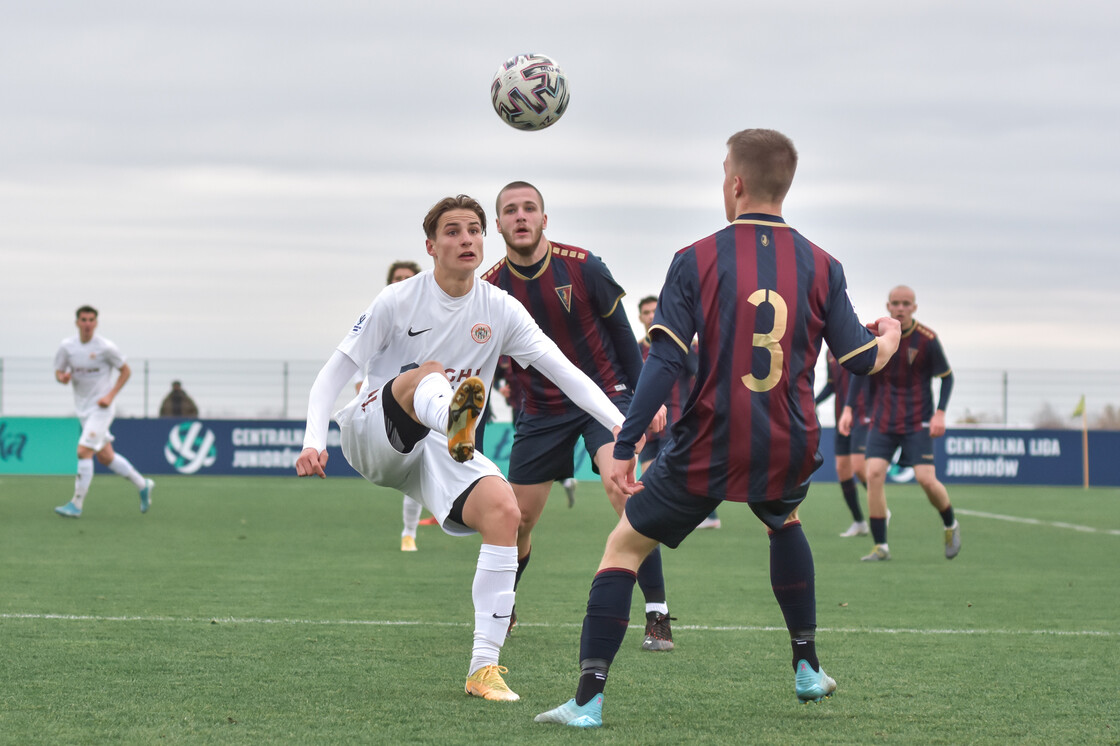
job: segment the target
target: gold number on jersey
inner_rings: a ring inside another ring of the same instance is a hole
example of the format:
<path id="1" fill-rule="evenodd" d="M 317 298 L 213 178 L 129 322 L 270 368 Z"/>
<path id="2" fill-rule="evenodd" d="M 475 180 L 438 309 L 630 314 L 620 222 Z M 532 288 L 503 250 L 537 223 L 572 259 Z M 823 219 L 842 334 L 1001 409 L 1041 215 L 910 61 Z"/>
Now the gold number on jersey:
<path id="1" fill-rule="evenodd" d="M 741 378 L 742 382 L 749 390 L 760 393 L 768 391 L 777 385 L 782 376 L 784 355 L 780 342 L 786 331 L 787 317 L 787 306 L 782 297 L 774 291 L 766 289 L 757 289 L 746 299 L 756 307 L 765 302 L 770 304 L 774 310 L 773 326 L 768 333 L 754 333 L 752 346 L 764 348 L 770 353 L 770 367 L 768 375 L 763 379 L 758 379 L 751 372 Z"/>

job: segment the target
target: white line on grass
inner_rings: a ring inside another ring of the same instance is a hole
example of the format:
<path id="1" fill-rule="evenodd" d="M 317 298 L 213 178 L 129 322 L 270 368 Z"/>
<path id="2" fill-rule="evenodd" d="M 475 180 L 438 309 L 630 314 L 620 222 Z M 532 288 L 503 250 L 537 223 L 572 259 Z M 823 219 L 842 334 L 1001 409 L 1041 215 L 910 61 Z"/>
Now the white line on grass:
<path id="1" fill-rule="evenodd" d="M 1037 519 L 1005 515 L 962 509 L 955 509 L 956 513 L 969 516 L 994 519 L 1025 524 L 1047 526 L 1069 529 L 1086 533 L 1099 533 L 1120 536 L 1120 530 L 1114 529 L 1101 529 L 1062 522 L 1044 521 Z"/>
<path id="2" fill-rule="evenodd" d="M 32 613 L 0 613 L 0 619 L 13 619 L 112 622 L 165 622 L 188 623 L 329 626 L 402 626 L 469 627 L 471 623 L 465 622 L 371 620 L 329 620 L 211 617 L 203 618 L 159 616 L 108 616 Z M 1104 630 L 1025 630 L 1003 629 L 929 629 L 907 628 L 836 628 L 820 627 L 817 631 L 847 633 L 866 633 L 896 635 L 906 634 L 923 635 L 995 635 L 1080 636 L 1113 637 L 1120 633 Z M 737 625 L 729 626 L 705 625 L 676 625 L 677 629 L 699 631 L 724 632 L 786 632 L 786 627 Z M 519 626 L 549 628 L 572 628 L 582 626 L 576 623 L 519 623 Z M 644 629 L 643 625 L 630 625 L 630 629 Z"/>

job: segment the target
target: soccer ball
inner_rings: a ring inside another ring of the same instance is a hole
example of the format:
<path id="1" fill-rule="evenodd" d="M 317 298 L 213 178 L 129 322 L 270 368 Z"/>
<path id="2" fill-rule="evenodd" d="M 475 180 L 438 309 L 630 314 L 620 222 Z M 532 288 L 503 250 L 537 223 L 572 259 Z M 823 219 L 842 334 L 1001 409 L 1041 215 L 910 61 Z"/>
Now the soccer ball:
<path id="1" fill-rule="evenodd" d="M 565 113 L 569 102 L 569 90 L 567 78 L 554 60 L 542 54 L 527 53 L 514 56 L 500 65 L 493 78 L 491 89 L 491 96 L 494 109 L 501 119 L 514 128 L 525 130 L 540 130 L 552 125 Z"/>

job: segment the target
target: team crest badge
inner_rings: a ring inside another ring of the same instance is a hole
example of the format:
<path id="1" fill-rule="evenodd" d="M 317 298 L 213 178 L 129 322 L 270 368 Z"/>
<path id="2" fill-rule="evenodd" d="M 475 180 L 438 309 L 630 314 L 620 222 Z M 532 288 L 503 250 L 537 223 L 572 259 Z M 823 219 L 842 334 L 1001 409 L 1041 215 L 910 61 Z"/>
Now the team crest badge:
<path id="1" fill-rule="evenodd" d="M 915 349 L 908 349 L 908 361 L 910 365 L 912 365 L 919 351 Z"/>
<path id="2" fill-rule="evenodd" d="M 570 284 L 564 286 L 556 287 L 555 290 L 561 302 L 564 306 L 567 312 L 571 312 L 572 287 Z"/>
<path id="3" fill-rule="evenodd" d="M 491 337 L 492 333 L 491 329 L 487 324 L 479 323 L 474 326 L 471 331 L 471 336 L 474 341 L 480 344 L 485 344 Z"/>

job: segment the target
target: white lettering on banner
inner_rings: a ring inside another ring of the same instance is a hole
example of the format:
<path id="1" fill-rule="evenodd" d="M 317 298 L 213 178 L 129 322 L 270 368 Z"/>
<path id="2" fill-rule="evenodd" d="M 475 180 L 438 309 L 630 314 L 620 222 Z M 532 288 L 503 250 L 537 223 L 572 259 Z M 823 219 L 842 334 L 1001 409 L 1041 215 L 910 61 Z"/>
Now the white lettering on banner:
<path id="1" fill-rule="evenodd" d="M 1048 457 L 1060 457 L 1061 452 L 1059 439 L 1031 439 L 1029 444 L 1031 456 Z"/>
<path id="2" fill-rule="evenodd" d="M 243 447 L 278 446 L 302 446 L 305 430 L 297 428 L 234 428 L 231 433 L 232 446 Z M 327 446 L 332 447 L 339 447 L 341 440 L 339 430 L 331 429 L 327 435 Z"/>
<path id="3" fill-rule="evenodd" d="M 234 446 L 289 446 L 302 445 L 304 430 L 295 428 L 236 428 L 232 430 L 231 437 Z"/>
<path id="4" fill-rule="evenodd" d="M 1023 438 L 1010 437 L 1006 438 L 970 436 L 953 436 L 947 438 L 945 444 L 946 455 L 980 455 L 1003 456 L 1019 456 L 1026 455 L 1025 443 Z"/>
<path id="5" fill-rule="evenodd" d="M 294 467 L 300 453 L 299 449 L 285 448 L 281 450 L 234 450 L 233 455 L 232 468 L 267 468 L 288 469 Z"/>
<path id="6" fill-rule="evenodd" d="M 969 476 L 974 477 L 1008 478 L 1012 479 L 1017 476 L 1019 465 L 1019 459 L 1007 459 L 1001 457 L 993 459 L 947 459 L 945 476 L 965 477 Z"/>

